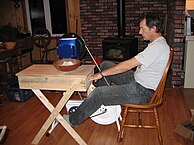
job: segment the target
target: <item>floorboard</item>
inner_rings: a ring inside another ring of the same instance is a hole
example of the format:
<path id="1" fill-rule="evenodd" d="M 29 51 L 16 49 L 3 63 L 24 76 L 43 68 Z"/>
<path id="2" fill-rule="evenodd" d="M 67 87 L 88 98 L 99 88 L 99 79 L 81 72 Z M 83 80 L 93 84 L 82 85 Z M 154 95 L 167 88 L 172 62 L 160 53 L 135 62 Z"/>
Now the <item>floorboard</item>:
<path id="1" fill-rule="evenodd" d="M 0 107 L 0 125 L 7 125 L 9 131 L 6 139 L 3 145 L 30 145 L 33 139 L 43 124 L 46 120 L 50 113 L 41 103 L 37 98 L 38 97 L 33 96 L 28 100 L 22 103 L 20 102 L 10 102 L 3 99 L 3 103 Z M 189 110 L 191 106 L 188 107 L 188 103 L 185 99 L 185 95 L 188 98 L 193 97 L 194 89 L 188 89 L 170 88 L 165 90 L 165 100 L 162 106 L 159 110 L 164 145 L 193 145 L 194 142 L 185 139 L 174 132 L 175 127 L 180 123 L 191 118 L 190 110 Z M 94 122 L 90 119 L 88 119 L 75 129 L 88 145 L 158 145 L 158 142 L 156 134 L 156 130 L 150 129 L 147 130 L 143 129 L 126 129 L 124 134 L 124 138 L 122 143 L 116 143 L 117 135 L 117 128 L 116 123 L 109 125 L 100 125 Z M 39 143 L 39 145 L 77 145 L 77 143 L 66 131 L 63 127 L 59 124 L 51 134 L 50 137 L 43 136 L 43 137 Z M 51 102 L 56 105 L 59 100 L 61 96 L 61 92 L 45 92 Z M 144 118 L 149 121 L 153 118 L 150 117 Z M 61 113 L 66 113 L 65 107 Z"/>

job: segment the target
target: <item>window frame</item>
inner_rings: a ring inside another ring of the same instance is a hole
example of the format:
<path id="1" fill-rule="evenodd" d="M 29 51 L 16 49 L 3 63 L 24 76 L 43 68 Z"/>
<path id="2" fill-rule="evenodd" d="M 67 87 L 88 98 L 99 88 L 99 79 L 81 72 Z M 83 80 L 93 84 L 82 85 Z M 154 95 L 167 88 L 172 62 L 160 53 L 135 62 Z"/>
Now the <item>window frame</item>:
<path id="1" fill-rule="evenodd" d="M 43 0 L 44 12 L 45 17 L 45 21 L 46 29 L 48 29 L 48 30 L 51 34 L 52 37 L 56 37 L 64 35 L 62 34 L 53 34 L 52 31 L 51 16 L 50 9 L 50 5 L 49 0 Z M 29 6 L 29 0 L 25 0 L 26 16 L 28 29 L 31 34 L 32 34 L 31 20 Z M 67 32 L 68 30 L 68 20 L 66 16 L 67 24 Z"/>

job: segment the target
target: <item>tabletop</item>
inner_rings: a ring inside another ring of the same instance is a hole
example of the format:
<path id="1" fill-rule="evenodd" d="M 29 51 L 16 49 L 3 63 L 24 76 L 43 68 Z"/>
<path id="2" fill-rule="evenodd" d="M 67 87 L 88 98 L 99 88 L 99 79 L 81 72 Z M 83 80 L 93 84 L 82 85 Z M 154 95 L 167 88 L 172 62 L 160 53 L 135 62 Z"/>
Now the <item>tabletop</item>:
<path id="1" fill-rule="evenodd" d="M 80 66 L 76 69 L 72 71 L 65 72 L 57 70 L 52 64 L 35 64 L 23 70 L 16 74 L 16 76 L 18 76 L 19 85 L 21 89 L 32 89 L 51 90 L 67 90 L 73 81 L 74 82 L 76 80 L 80 80 L 81 81 L 80 85 L 76 88 L 76 91 L 86 91 L 89 86 L 92 83 L 89 81 L 89 77 L 94 73 L 94 65 L 82 65 Z"/>

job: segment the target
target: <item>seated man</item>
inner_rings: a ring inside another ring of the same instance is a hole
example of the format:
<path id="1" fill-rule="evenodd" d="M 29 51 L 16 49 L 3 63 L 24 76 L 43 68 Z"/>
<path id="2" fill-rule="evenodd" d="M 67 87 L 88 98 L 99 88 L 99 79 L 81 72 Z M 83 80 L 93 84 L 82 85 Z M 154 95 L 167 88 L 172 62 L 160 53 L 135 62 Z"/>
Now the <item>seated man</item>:
<path id="1" fill-rule="evenodd" d="M 143 52 L 141 52 L 134 57 L 130 59 L 117 64 L 108 61 L 104 61 L 101 65 L 102 72 L 97 73 L 90 77 L 90 81 L 97 81 L 97 86 L 91 93 L 83 102 L 77 109 L 74 113 L 64 116 L 65 119 L 69 121 L 72 126 L 77 126 L 92 115 L 95 112 L 99 109 L 101 105 L 107 106 L 114 105 L 126 104 L 128 103 L 133 104 L 137 104 L 148 103 L 153 95 L 154 91 L 157 87 L 162 76 L 166 66 L 169 58 L 170 48 L 165 39 L 162 35 L 162 24 L 158 15 L 154 13 L 149 13 L 143 17 L 140 22 L 140 27 L 139 34 L 141 34 L 144 40 L 149 40 L 150 42 Z M 105 76 L 109 83 L 112 82 L 117 85 L 113 85 L 107 86 L 103 78 Z M 137 67 L 135 72 L 130 69 Z"/>

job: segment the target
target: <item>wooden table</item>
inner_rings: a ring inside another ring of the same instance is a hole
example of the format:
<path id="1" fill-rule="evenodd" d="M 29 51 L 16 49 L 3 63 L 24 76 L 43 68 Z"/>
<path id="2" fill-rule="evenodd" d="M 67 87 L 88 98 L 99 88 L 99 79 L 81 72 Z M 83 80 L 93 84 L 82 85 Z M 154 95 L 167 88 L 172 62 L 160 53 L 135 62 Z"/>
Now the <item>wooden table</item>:
<path id="1" fill-rule="evenodd" d="M 28 38 L 25 38 L 17 40 L 16 44 L 14 48 L 10 49 L 5 48 L 5 46 L 0 46 L 0 76 L 2 76 L 0 80 L 0 85 L 4 86 L 6 87 L 9 83 L 13 81 L 16 72 L 17 72 L 23 68 L 22 59 L 23 55 L 29 53 L 30 53 L 30 64 L 32 61 L 32 53 L 31 55 L 33 48 L 33 43 L 31 38 L 30 37 L 26 37 Z"/>
<path id="2" fill-rule="evenodd" d="M 42 64 L 35 64 L 31 66 L 16 74 L 18 77 L 20 89 L 31 89 L 36 95 L 39 99 L 44 105 L 51 113 L 50 115 L 36 136 L 32 142 L 32 144 L 38 144 L 38 143 L 52 123 L 56 118 L 59 122 L 80 145 L 87 145 L 84 141 L 76 132 L 65 120 L 60 113 L 61 109 L 62 110 L 66 103 L 74 92 L 75 91 L 87 91 L 91 83 L 88 78 L 94 73 L 94 65 L 82 65 L 75 70 L 73 71 L 65 72 L 59 71 L 52 66 L 54 65 Z M 41 91 L 42 90 L 57 90 L 64 91 L 63 95 L 61 99 L 56 106 L 55 108 L 51 103 Z"/>

